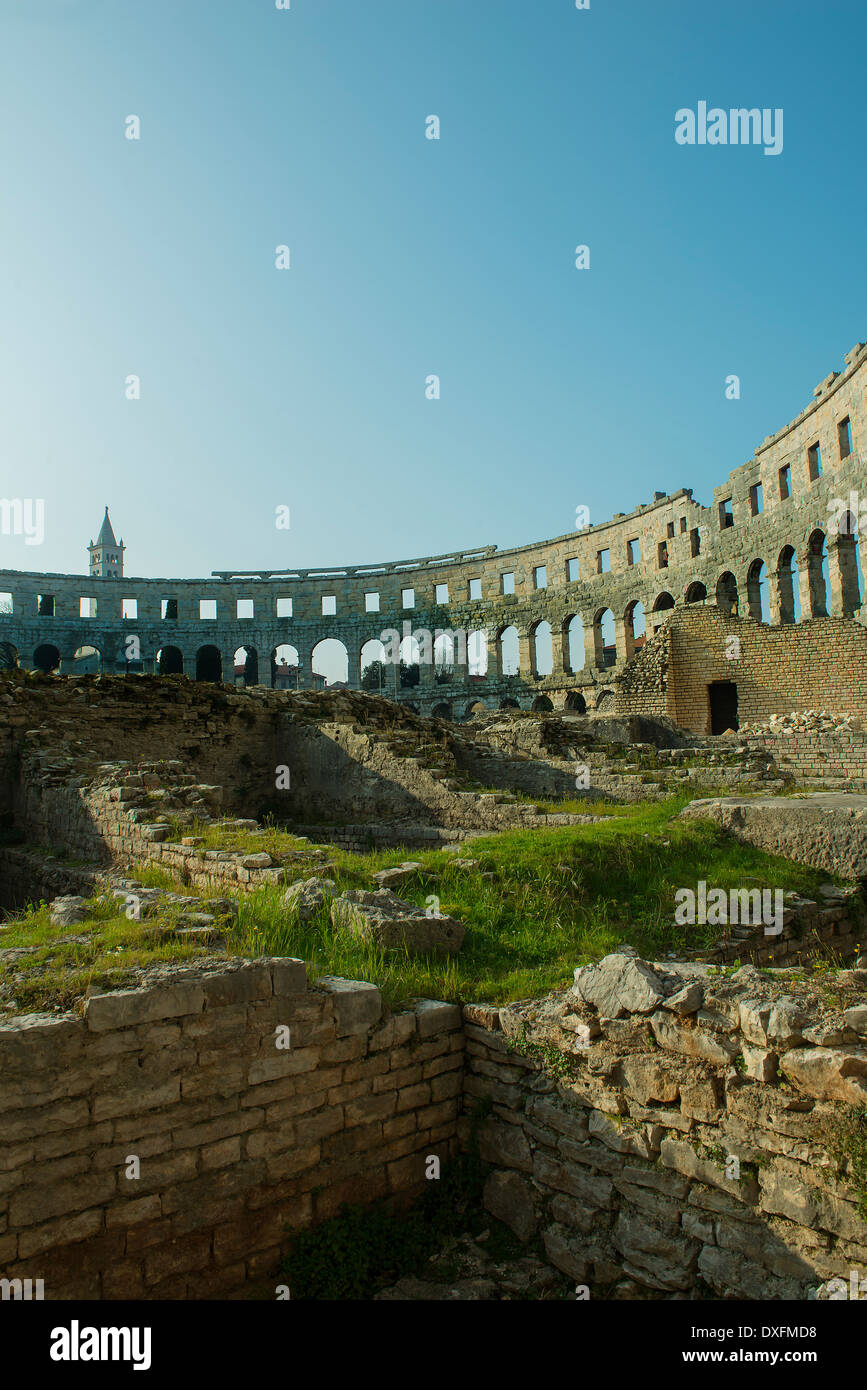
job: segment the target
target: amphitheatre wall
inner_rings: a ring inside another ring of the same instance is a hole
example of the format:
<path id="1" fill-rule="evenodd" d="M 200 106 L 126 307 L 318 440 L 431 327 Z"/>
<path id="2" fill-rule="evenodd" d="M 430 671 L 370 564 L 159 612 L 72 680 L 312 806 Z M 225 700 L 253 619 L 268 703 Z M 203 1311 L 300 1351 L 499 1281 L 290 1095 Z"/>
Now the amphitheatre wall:
<path id="1" fill-rule="evenodd" d="M 579 695 L 591 708 L 636 650 L 636 604 L 644 608 L 648 638 L 659 629 L 670 609 L 703 602 L 759 620 L 766 582 L 769 625 L 791 625 L 797 616 L 850 619 L 860 610 L 856 535 L 841 530 L 835 500 L 866 496 L 865 441 L 867 437 L 867 345 L 859 344 L 846 356 L 844 369 L 820 382 L 809 405 L 716 489 L 709 508 L 694 502 L 690 489 L 663 495 L 625 515 L 546 541 L 501 551 L 494 546 L 433 557 L 360 566 L 255 573 L 215 572 L 209 579 L 106 579 L 0 570 L 0 603 L 9 594 L 12 614 L 0 614 L 0 640 L 13 644 L 24 667 L 59 660 L 63 671 L 74 671 L 76 650 L 95 646 L 106 670 L 123 670 L 128 636 L 138 637 L 142 659 L 128 669 L 179 671 L 204 679 L 231 678 L 238 648 L 256 653 L 247 680 L 270 686 L 274 677 L 272 654 L 284 643 L 298 652 L 300 687 L 314 685 L 313 666 L 318 643 L 333 637 L 346 647 L 348 686 L 359 688 L 362 648 L 388 630 L 458 630 L 486 634 L 487 675 L 459 667 L 447 683 L 438 683 L 433 664 L 421 664 L 419 685 L 401 689 L 396 667 L 387 667 L 385 692 L 426 712 L 462 717 L 478 702 L 492 709 L 508 700 L 525 709 L 540 699 L 558 707 Z M 550 625 L 553 663 L 551 675 L 540 675 L 537 645 L 541 623 Z M 502 637 L 515 628 L 520 671 L 504 673 Z M 614 643 L 606 643 L 602 629 L 605 613 L 613 615 Z M 92 618 L 80 617 L 80 599 L 92 599 Z M 201 603 L 212 604 L 214 616 L 201 616 Z"/>

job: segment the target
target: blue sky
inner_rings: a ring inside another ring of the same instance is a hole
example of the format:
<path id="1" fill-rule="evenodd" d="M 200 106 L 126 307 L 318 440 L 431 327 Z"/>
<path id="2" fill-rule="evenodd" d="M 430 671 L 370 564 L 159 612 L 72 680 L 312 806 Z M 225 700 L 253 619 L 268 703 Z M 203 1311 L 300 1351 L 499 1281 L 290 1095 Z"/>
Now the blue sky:
<path id="1" fill-rule="evenodd" d="M 106 502 L 125 543 L 130 574 L 202 576 L 216 570 L 374 562 L 496 542 L 503 547 L 570 531 L 579 503 L 599 522 L 665 491 L 691 485 L 700 501 L 810 399 L 812 389 L 866 333 L 863 59 L 867 13 L 860 0 L 734 0 L 713 7 L 690 0 L 595 0 L 582 12 L 569 0 L 293 0 L 287 12 L 267 0 L 0 0 L 0 495 L 45 498 L 46 539 L 40 548 L 0 534 L 0 567 L 82 572 Z M 676 109 L 708 105 L 784 108 L 784 152 L 771 158 L 755 147 L 681 147 L 674 142 Z M 590 270 L 574 269 L 576 244 L 590 245 Z M 727 374 L 741 377 L 741 400 L 725 400 Z M 424 139 L 427 115 L 440 116 L 441 140 Z M 141 377 L 141 400 L 124 398 L 128 374 Z M 275 269 L 275 247 L 290 246 L 291 269 Z M 141 140 L 124 138 L 128 115 L 141 118 Z M 425 399 L 425 378 L 440 376 L 441 399 Z M 291 507 L 291 529 L 275 528 L 278 505 Z"/>

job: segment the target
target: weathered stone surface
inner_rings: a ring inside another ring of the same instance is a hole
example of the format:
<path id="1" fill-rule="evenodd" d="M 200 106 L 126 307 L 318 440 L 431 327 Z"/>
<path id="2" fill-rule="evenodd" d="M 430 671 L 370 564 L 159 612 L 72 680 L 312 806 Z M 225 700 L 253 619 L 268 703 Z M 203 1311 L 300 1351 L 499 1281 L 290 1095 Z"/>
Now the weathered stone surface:
<path id="1" fill-rule="evenodd" d="M 53 926 L 70 926 L 85 920 L 88 915 L 87 899 L 79 895 L 66 895 L 54 899 L 50 905 L 50 921 Z"/>
<path id="2" fill-rule="evenodd" d="M 578 996 L 596 1009 L 601 1016 L 614 1019 L 633 1013 L 650 1013 L 663 1002 L 665 994 L 661 979 L 645 962 L 622 954 L 611 954 L 591 966 L 575 969 L 575 991 Z"/>
<path id="3" fill-rule="evenodd" d="M 702 1006 L 704 997 L 704 989 L 699 981 L 691 981 L 662 1001 L 663 1008 L 680 1015 L 688 1015 L 696 1013 Z"/>
<path id="4" fill-rule="evenodd" d="M 336 977 L 324 976 L 317 979 L 317 988 L 325 991 L 329 997 L 336 1021 L 338 1037 L 346 1037 L 353 1034 L 365 1032 L 380 1020 L 382 1013 L 382 1003 L 380 991 L 370 983 L 346 980 Z"/>
<path id="5" fill-rule="evenodd" d="M 725 1167 L 698 1155 L 690 1143 L 684 1140 L 666 1138 L 661 1143 L 661 1161 L 664 1165 L 700 1182 L 717 1187 L 746 1205 L 751 1205 L 758 1201 L 758 1183 L 751 1175 L 743 1175 L 738 1181 L 725 1176 Z"/>
<path id="6" fill-rule="evenodd" d="M 613 1243 L 624 1257 L 624 1268 L 635 1278 L 654 1287 L 673 1290 L 686 1289 L 691 1286 L 700 1248 L 698 1241 L 679 1233 L 662 1230 L 650 1220 L 637 1213 L 628 1213 L 622 1210 L 617 1217 L 612 1236 Z"/>
<path id="7" fill-rule="evenodd" d="M 333 898 L 337 891 L 336 883 L 329 878 L 312 877 L 292 884 L 284 894 L 283 901 L 290 913 L 301 921 L 308 921 L 325 903 Z"/>
<path id="8" fill-rule="evenodd" d="M 529 1183 L 517 1173 L 496 1171 L 489 1176 L 484 1186 L 483 1201 L 484 1208 L 511 1228 L 518 1239 L 525 1243 L 536 1233 L 536 1222 L 532 1193 Z"/>
<path id="9" fill-rule="evenodd" d="M 650 1022 L 655 1037 L 661 1047 L 688 1057 L 698 1058 L 721 1065 L 727 1065 L 739 1050 L 739 1044 L 735 1039 L 697 1027 L 686 1026 L 675 1017 L 661 1011 L 651 1015 Z"/>
<path id="10" fill-rule="evenodd" d="M 857 1104 L 867 1101 L 867 1049 L 847 1050 L 812 1047 L 787 1051 L 780 1059 L 780 1069 L 801 1090 L 820 1099 L 836 1100 Z"/>
<path id="11" fill-rule="evenodd" d="M 400 866 L 384 869 L 374 873 L 373 878 L 378 887 L 392 889 L 404 881 L 413 877 L 424 866 L 418 861 L 405 861 Z"/>
<path id="12" fill-rule="evenodd" d="M 460 950 L 465 934 L 465 924 L 449 916 L 429 917 L 415 905 L 403 901 L 386 888 L 369 893 L 359 890 L 350 890 L 332 901 L 331 918 L 336 927 L 349 930 L 363 940 L 384 949 L 401 949 L 413 954 L 453 954 Z"/>
<path id="13" fill-rule="evenodd" d="M 586 1283 L 590 1275 L 592 1266 L 586 1254 L 586 1246 L 582 1238 L 565 1226 L 555 1223 L 543 1231 L 543 1242 L 546 1255 L 551 1264 L 579 1283 Z"/>

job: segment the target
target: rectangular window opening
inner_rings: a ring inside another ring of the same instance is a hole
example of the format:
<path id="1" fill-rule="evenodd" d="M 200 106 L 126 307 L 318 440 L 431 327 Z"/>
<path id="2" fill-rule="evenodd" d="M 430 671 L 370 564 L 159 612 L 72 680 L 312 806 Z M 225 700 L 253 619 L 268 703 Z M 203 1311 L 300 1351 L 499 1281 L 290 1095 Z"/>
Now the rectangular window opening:
<path id="1" fill-rule="evenodd" d="M 838 423 L 838 432 L 839 454 L 841 460 L 851 455 L 852 449 L 851 422 L 849 417 L 847 417 Z"/>
<path id="2" fill-rule="evenodd" d="M 133 598 L 124 598 L 122 601 L 122 617 L 126 620 L 137 620 L 138 616 L 137 607 L 137 600 Z"/>
<path id="3" fill-rule="evenodd" d="M 640 563 L 642 558 L 640 540 L 639 538 L 632 538 L 627 540 L 627 557 L 628 565 L 631 566 Z"/>
<path id="4" fill-rule="evenodd" d="M 602 549 L 597 552 L 597 573 L 601 574 L 610 572 L 610 549 Z"/>
<path id="5" fill-rule="evenodd" d="M 547 572 L 546 565 L 535 567 L 534 572 L 534 585 L 536 589 L 545 589 L 547 586 Z"/>
<path id="6" fill-rule="evenodd" d="M 37 597 L 37 616 L 42 616 L 55 617 L 55 600 L 54 595 L 46 594 L 39 594 Z M 9 596 L 9 605 L 8 612 L 12 612 L 11 599 L 11 593 Z M 0 612 L 3 611 L 2 601 L 0 603 Z M 4 597 L 0 595 L 0 600 Z"/>
<path id="7" fill-rule="evenodd" d="M 471 578 L 469 582 L 468 592 L 470 601 L 482 600 L 482 582 L 481 578 Z"/>
<path id="8" fill-rule="evenodd" d="M 763 494 L 762 485 L 760 482 L 751 486 L 749 492 L 749 499 L 751 516 L 755 517 L 763 512 Z"/>
<path id="9" fill-rule="evenodd" d="M 435 602 L 439 605 L 447 605 L 449 602 L 449 587 L 447 583 L 435 584 Z"/>
<path id="10" fill-rule="evenodd" d="M 658 552 L 657 563 L 659 569 L 668 568 L 668 552 L 667 541 L 662 541 L 658 543 Z"/>
<path id="11" fill-rule="evenodd" d="M 514 572 L 505 572 L 501 574 L 502 588 L 502 592 L 504 596 L 509 595 L 514 595 L 515 591 L 515 577 Z"/>
<path id="12" fill-rule="evenodd" d="M 817 442 L 808 448 L 808 473 L 810 481 L 814 481 L 822 477 L 822 465 L 820 444 Z"/>
<path id="13" fill-rule="evenodd" d="M 719 521 L 720 529 L 725 529 L 733 527 L 732 500 L 730 497 L 719 502 Z"/>
<path id="14" fill-rule="evenodd" d="M 779 495 L 781 500 L 786 500 L 792 495 L 791 486 L 791 465 L 785 465 L 779 469 Z"/>
<path id="15" fill-rule="evenodd" d="M 566 560 L 567 572 L 567 582 L 577 582 L 580 577 L 580 566 L 578 558 L 570 558 Z"/>
<path id="16" fill-rule="evenodd" d="M 323 595 L 321 599 L 321 608 L 322 616 L 336 616 L 336 595 Z"/>
<path id="17" fill-rule="evenodd" d="M 696 558 L 700 553 L 700 533 L 698 528 L 693 528 L 690 532 L 690 538 L 691 556 Z"/>
<path id="18" fill-rule="evenodd" d="M 277 618 L 292 618 L 292 599 L 287 597 L 276 597 L 276 614 Z"/>
<path id="19" fill-rule="evenodd" d="M 380 595 L 378 591 L 374 591 L 365 593 L 365 612 L 380 612 Z"/>
<path id="20" fill-rule="evenodd" d="M 252 619 L 254 615 L 254 600 L 247 598 L 241 598 L 236 600 L 236 619 Z"/>
<path id="21" fill-rule="evenodd" d="M 215 620 L 217 615 L 216 612 L 216 599 L 199 599 L 199 616 L 200 620 Z"/>
<path id="22" fill-rule="evenodd" d="M 402 607 L 405 609 L 413 609 L 415 606 L 415 592 L 413 588 L 402 589 Z"/>

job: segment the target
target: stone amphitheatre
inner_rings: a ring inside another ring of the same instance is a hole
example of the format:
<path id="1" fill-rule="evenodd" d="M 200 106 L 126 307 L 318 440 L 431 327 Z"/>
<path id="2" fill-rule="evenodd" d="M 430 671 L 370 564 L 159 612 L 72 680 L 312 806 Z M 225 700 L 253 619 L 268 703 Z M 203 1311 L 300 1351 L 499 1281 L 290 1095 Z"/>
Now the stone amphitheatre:
<path id="1" fill-rule="evenodd" d="M 867 345 L 817 387 L 810 405 L 699 506 L 687 489 L 549 542 L 371 565 L 278 573 L 216 572 L 209 580 L 128 578 L 108 516 L 91 550 L 88 577 L 0 570 L 0 1285 L 4 1297 L 183 1300 L 232 1298 L 788 1300 L 847 1298 L 867 1281 L 867 631 L 858 536 L 867 434 Z M 410 638 L 371 691 L 364 648 L 390 631 Z M 346 676 L 324 684 L 315 653 L 324 640 L 343 644 Z M 453 646 L 445 657 L 422 637 L 440 631 Z"/>

